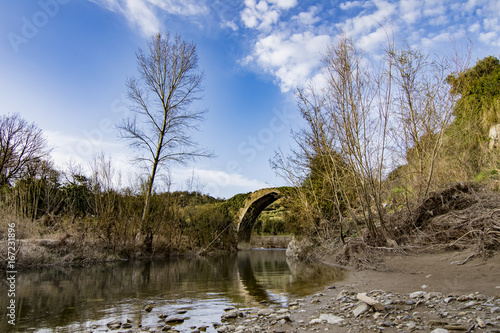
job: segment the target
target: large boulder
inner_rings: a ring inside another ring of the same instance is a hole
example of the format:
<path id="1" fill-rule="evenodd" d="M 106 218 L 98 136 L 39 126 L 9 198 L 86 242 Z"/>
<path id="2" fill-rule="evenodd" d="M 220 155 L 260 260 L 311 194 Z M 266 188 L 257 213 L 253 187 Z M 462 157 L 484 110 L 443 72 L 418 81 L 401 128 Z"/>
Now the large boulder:
<path id="1" fill-rule="evenodd" d="M 309 240 L 305 238 L 300 240 L 295 237 L 294 236 L 288 245 L 286 250 L 286 254 L 287 258 L 296 261 L 306 261 L 312 258 L 313 252 L 313 247 L 314 249 L 313 243 Z"/>
<path id="2" fill-rule="evenodd" d="M 496 124 L 491 127 L 489 133 L 490 142 L 489 145 L 490 149 L 500 148 L 500 124 Z"/>

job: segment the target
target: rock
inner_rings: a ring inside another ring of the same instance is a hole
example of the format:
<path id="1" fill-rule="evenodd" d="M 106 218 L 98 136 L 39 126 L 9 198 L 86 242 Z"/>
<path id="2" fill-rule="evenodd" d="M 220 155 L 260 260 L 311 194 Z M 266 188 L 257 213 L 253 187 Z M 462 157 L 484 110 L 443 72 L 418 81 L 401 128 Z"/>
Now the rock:
<path id="1" fill-rule="evenodd" d="M 492 307 L 490 310 L 490 311 L 492 314 L 496 313 L 500 313 L 500 307 Z"/>
<path id="2" fill-rule="evenodd" d="M 321 322 L 322 321 L 325 321 L 330 324 L 335 324 L 339 323 L 345 319 L 342 318 L 334 315 L 328 314 L 321 314 L 319 318 Z"/>
<path id="3" fill-rule="evenodd" d="M 228 327 L 224 325 L 225 326 L 221 326 L 217 328 L 217 331 L 218 333 L 222 333 L 229 332 Z"/>
<path id="4" fill-rule="evenodd" d="M 236 328 L 235 333 L 238 332 L 243 332 L 246 328 L 246 327 L 241 325 L 237 327 Z"/>
<path id="5" fill-rule="evenodd" d="M 384 310 L 385 306 L 376 300 L 370 297 L 369 297 L 364 293 L 358 293 L 356 297 L 356 298 L 369 305 L 373 307 L 378 311 L 380 311 Z"/>
<path id="6" fill-rule="evenodd" d="M 443 297 L 443 294 L 438 292 L 430 292 L 428 293 L 423 297 L 427 300 L 435 299 Z"/>
<path id="7" fill-rule="evenodd" d="M 128 323 L 124 323 L 122 326 L 123 329 L 132 328 L 132 324 L 127 322 Z"/>
<path id="8" fill-rule="evenodd" d="M 110 330 L 117 330 L 121 328 L 122 324 L 120 321 L 114 321 L 107 323 L 106 327 L 107 326 Z"/>
<path id="9" fill-rule="evenodd" d="M 168 317 L 165 319 L 165 323 L 170 324 L 168 323 L 172 324 L 181 323 L 188 319 L 187 317 L 175 316 L 170 316 L 172 317 Z"/>
<path id="10" fill-rule="evenodd" d="M 290 322 L 292 321 L 291 317 L 289 313 L 284 313 L 286 314 L 283 314 L 276 316 L 276 320 L 278 321 L 283 320 L 286 322 L 286 321 Z"/>
<path id="11" fill-rule="evenodd" d="M 438 329 L 434 329 L 434 330 L 430 332 L 433 333 L 449 333 L 449 331 L 445 329 L 440 328 L 436 328 Z"/>
<path id="12" fill-rule="evenodd" d="M 500 148 L 500 124 L 496 124 L 491 127 L 489 131 L 489 136 L 490 140 L 489 145 L 490 149 Z"/>
<path id="13" fill-rule="evenodd" d="M 170 331 L 171 327 L 172 326 L 166 325 L 164 326 L 163 326 L 161 330 L 164 332 Z"/>
<path id="14" fill-rule="evenodd" d="M 149 304 L 145 306 L 144 309 L 146 312 L 151 312 L 153 308 L 153 305 Z"/>
<path id="15" fill-rule="evenodd" d="M 266 309 L 260 309 L 257 313 L 258 316 L 268 316 L 272 314 L 273 312 L 273 310 L 265 308 Z"/>
<path id="16" fill-rule="evenodd" d="M 465 309 L 475 306 L 477 303 L 474 301 L 470 301 L 466 303 L 461 307 L 461 309 Z"/>
<path id="17" fill-rule="evenodd" d="M 412 330 L 418 325 L 414 322 L 408 322 L 406 325 L 406 327 L 410 330 Z"/>
<path id="18" fill-rule="evenodd" d="M 243 314 L 240 310 L 236 309 L 232 310 L 231 310 L 222 315 L 221 319 L 224 320 L 233 319 L 238 317 L 243 316 Z"/>
<path id="19" fill-rule="evenodd" d="M 305 238 L 299 241 L 294 236 L 288 245 L 286 252 L 286 257 L 293 260 L 299 261 L 307 259 L 310 255 L 311 251 L 314 249 L 312 242 Z"/>
<path id="20" fill-rule="evenodd" d="M 479 317 L 477 317 L 476 320 L 477 324 L 480 328 L 484 328 L 486 327 L 486 323 Z"/>
<path id="21" fill-rule="evenodd" d="M 370 306 L 367 304 L 363 302 L 355 308 L 352 312 L 355 318 L 366 312 L 370 309 Z"/>
<path id="22" fill-rule="evenodd" d="M 427 293 L 423 291 L 416 291 L 418 292 L 414 292 L 409 295 L 409 296 L 411 299 L 420 298 L 424 297 Z"/>

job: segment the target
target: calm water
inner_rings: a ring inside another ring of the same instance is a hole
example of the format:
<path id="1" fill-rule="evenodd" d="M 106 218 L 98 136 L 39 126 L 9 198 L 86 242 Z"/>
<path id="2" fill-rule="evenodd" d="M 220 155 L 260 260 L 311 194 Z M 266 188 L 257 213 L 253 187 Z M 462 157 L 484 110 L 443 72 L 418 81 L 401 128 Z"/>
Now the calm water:
<path id="1" fill-rule="evenodd" d="M 286 305 L 290 298 L 303 296 L 321 290 L 328 285 L 343 278 L 343 271 L 322 265 L 288 265 L 283 250 L 253 250 L 225 256 L 202 258 L 185 258 L 147 262 L 131 262 L 102 265 L 85 268 L 45 269 L 18 272 L 16 289 L 17 319 L 15 329 L 6 323 L 6 297 L 2 296 L 0 332 L 89 332 L 103 332 L 107 330 L 106 325 L 109 321 L 131 319 L 135 329 L 139 323 L 145 326 L 156 327 L 160 324 L 158 316 L 162 314 L 174 314 L 179 310 L 188 311 L 183 315 L 191 318 L 176 328 L 183 332 L 191 332 L 190 327 L 209 326 L 208 332 L 215 332 L 211 323 L 218 322 L 226 307 L 233 306 L 240 308 L 257 307 L 262 300 Z M 6 283 L 0 285 L 0 295 L 7 295 Z M 154 307 L 150 313 L 145 312 L 143 307 L 151 303 Z"/>

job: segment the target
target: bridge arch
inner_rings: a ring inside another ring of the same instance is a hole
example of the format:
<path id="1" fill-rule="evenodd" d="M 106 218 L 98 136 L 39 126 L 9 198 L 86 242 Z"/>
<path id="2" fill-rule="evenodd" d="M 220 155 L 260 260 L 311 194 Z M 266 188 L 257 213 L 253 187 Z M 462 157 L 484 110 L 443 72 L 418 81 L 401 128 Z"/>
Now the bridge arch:
<path id="1" fill-rule="evenodd" d="M 238 243 L 249 243 L 251 238 L 253 227 L 257 218 L 264 209 L 282 196 L 279 191 L 275 189 L 263 189 L 252 193 L 245 203 L 243 207 L 240 209 L 237 220 L 237 235 Z"/>

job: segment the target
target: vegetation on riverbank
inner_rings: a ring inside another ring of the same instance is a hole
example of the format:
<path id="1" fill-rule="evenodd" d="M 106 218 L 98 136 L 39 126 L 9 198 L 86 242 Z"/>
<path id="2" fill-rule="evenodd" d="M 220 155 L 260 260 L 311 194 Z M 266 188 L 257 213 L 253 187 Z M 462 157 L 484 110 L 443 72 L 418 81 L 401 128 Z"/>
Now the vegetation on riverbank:
<path id="1" fill-rule="evenodd" d="M 500 59 L 492 56 L 480 60 L 470 69 L 459 59 L 433 59 L 408 46 L 401 48 L 389 43 L 382 66 L 374 70 L 352 40 L 342 37 L 337 44 L 331 46 L 323 61 L 327 89 L 319 89 L 313 85 L 297 91 L 298 108 L 306 123 L 306 127 L 292 134 L 298 146 L 289 156 L 279 151 L 272 162 L 273 168 L 297 190 L 285 201 L 289 211 L 284 222 L 313 249 L 318 245 L 339 250 L 337 260 L 346 263 L 353 261 L 366 266 L 379 251 L 402 252 L 413 250 L 474 245 L 482 254 L 500 247 L 500 222 L 498 193 L 500 189 L 500 152 L 497 134 L 500 120 Z"/>

